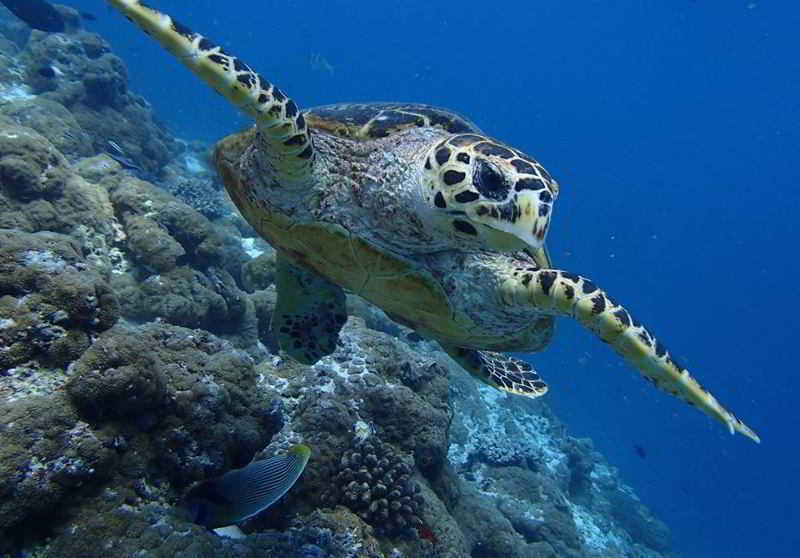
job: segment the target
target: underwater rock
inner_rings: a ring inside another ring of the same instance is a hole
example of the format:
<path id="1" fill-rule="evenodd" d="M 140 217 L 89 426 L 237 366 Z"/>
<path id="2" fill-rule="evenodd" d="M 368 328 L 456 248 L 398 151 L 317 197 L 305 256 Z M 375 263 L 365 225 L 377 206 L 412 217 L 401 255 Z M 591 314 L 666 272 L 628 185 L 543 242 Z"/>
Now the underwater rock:
<path id="1" fill-rule="evenodd" d="M 35 529 L 35 525 L 23 525 L 24 521 L 37 517 L 47 516 L 68 505 L 68 499 L 75 501 L 77 491 L 92 493 L 95 485 L 110 476 L 115 462 L 115 453 L 106 446 L 107 435 L 80 420 L 62 393 L 56 393 L 50 396 L 31 396 L 0 405 L 0 441 L 0 553 L 9 552 L 8 545 L 25 531 Z"/>
<path id="2" fill-rule="evenodd" d="M 85 179 L 88 182 L 97 185 L 103 183 L 104 185 L 118 182 L 123 174 L 125 174 L 120 164 L 107 154 L 103 153 L 93 156 L 80 159 L 74 162 L 72 166 L 73 172 Z M 106 190 L 106 187 L 98 186 L 104 190 Z"/>
<path id="3" fill-rule="evenodd" d="M 119 107 L 106 107 L 100 113 L 83 102 L 83 84 L 70 85 L 77 92 L 77 96 L 69 107 L 76 119 L 84 130 L 93 140 L 94 147 L 97 153 L 106 151 L 109 141 L 113 141 L 123 147 L 127 155 L 142 172 L 144 177 L 159 177 L 162 167 L 169 162 L 174 155 L 175 141 L 154 118 L 152 108 L 145 100 L 129 92 L 126 102 Z M 48 92 L 47 96 L 54 95 Z"/>
<path id="4" fill-rule="evenodd" d="M 409 349 L 406 345 L 387 335 L 367 328 L 356 319 L 351 319 L 341 337 L 341 346 L 334 355 L 350 360 L 351 373 L 365 372 L 372 375 L 375 381 L 366 381 L 369 376 L 364 375 L 365 386 L 360 389 L 361 409 L 380 430 L 382 440 L 410 453 L 422 474 L 431 479 L 438 475 L 446 459 L 447 429 L 452 416 L 448 401 L 448 388 L 446 370 L 435 362 Z"/>
<path id="5" fill-rule="evenodd" d="M 204 216 L 170 194 L 148 183 L 123 174 L 118 182 L 110 185 L 110 196 L 116 212 L 123 223 L 132 215 L 145 216 L 160 224 L 169 235 L 181 245 L 192 265 L 200 269 L 210 266 L 224 267 L 233 277 L 238 277 L 241 271 L 242 264 L 250 259 L 242 249 L 240 241 L 226 230 L 217 228 Z"/>
<path id="6" fill-rule="evenodd" d="M 182 266 L 164 273 L 151 275 L 140 283 L 128 282 L 126 288 L 116 283 L 120 292 L 123 315 L 139 321 L 159 320 L 172 324 L 190 327 L 201 327 L 218 334 L 230 335 L 236 346 L 247 348 L 258 342 L 258 323 L 254 304 L 236 285 L 232 277 L 223 270 L 210 268 L 204 273 L 187 266 Z"/>
<path id="7" fill-rule="evenodd" d="M 462 540 L 457 527 L 436 494 L 422 483 L 426 477 L 435 485 L 445 473 L 443 469 L 449 417 L 445 371 L 429 359 L 412 351 L 400 341 L 384 334 L 366 329 L 359 319 L 351 317 L 343 329 L 336 351 L 311 367 L 278 358 L 263 363 L 257 367 L 268 389 L 284 400 L 286 433 L 299 437 L 314 448 L 314 456 L 308 465 L 301 485 L 294 488 L 295 496 L 307 506 L 334 505 L 351 492 L 333 478 L 349 474 L 340 467 L 343 454 L 373 465 L 367 471 L 355 470 L 359 484 L 371 482 L 364 474 L 373 476 L 375 495 L 369 489 L 369 502 L 347 504 L 373 522 L 386 510 L 387 518 L 398 512 L 406 524 L 406 517 L 416 516 L 435 530 L 437 538 L 445 537 L 448 542 L 442 545 L 443 555 L 460 556 L 464 553 L 451 553 L 453 548 L 467 548 L 452 541 Z M 430 551 L 430 541 L 421 537 L 411 525 L 390 525 L 392 533 L 405 532 L 398 540 L 410 546 L 409 556 L 418 556 Z M 354 458 L 354 437 L 361 448 L 380 448 L 392 457 L 392 467 L 369 453 Z M 406 493 L 415 482 L 427 502 L 424 507 L 409 505 L 403 498 L 414 500 L 414 495 Z M 378 482 L 399 463 L 407 471 L 392 477 L 393 487 Z M 381 407 L 380 401 L 392 401 L 391 409 Z M 358 497 L 365 498 L 366 491 L 359 490 Z M 407 380 L 414 388 L 404 385 Z M 402 508 L 406 504 L 411 512 Z"/>
<path id="8" fill-rule="evenodd" d="M 90 58 L 84 69 L 82 80 L 85 92 L 84 103 L 91 108 L 98 109 L 106 106 L 119 108 L 127 104 L 128 100 L 126 96 L 127 90 L 127 70 L 121 59 L 112 54 L 104 54 L 96 58 Z"/>
<path id="9" fill-rule="evenodd" d="M 40 97 L 36 97 L 32 99 L 22 99 L 7 104 L 0 107 L 0 113 L 19 125 L 31 128 L 48 139 L 54 147 L 68 158 L 73 159 L 93 154 L 92 143 L 88 135 L 81 127 L 71 112 L 62 105 L 55 101 Z"/>
<path id="10" fill-rule="evenodd" d="M 101 501 L 95 501 L 91 510 L 81 510 L 68 535 L 62 527 L 54 539 L 40 555 L 47 557 L 78 556 L 97 556 L 96 549 L 103 548 L 103 554 L 112 553 L 121 556 L 147 555 L 180 558 L 210 557 L 221 558 L 378 558 L 384 555 L 369 526 L 344 508 L 332 510 L 319 510 L 309 514 L 295 517 L 284 531 L 267 530 L 239 539 L 223 537 L 197 526 L 179 522 L 166 513 L 164 503 L 150 503 L 133 495 L 106 490 Z"/>
<path id="11" fill-rule="evenodd" d="M 163 168 L 160 186 L 180 199 L 209 219 L 216 219 L 235 210 L 211 166 L 208 146 L 187 145 L 185 149 Z"/>
<path id="12" fill-rule="evenodd" d="M 271 327 L 272 318 L 277 299 L 277 295 L 274 288 L 271 288 L 257 291 L 250 295 L 249 299 L 251 300 L 254 306 L 256 315 L 258 334 L 258 339 L 267 349 L 271 354 L 278 354 L 279 350 L 277 338 Z"/>
<path id="13" fill-rule="evenodd" d="M 446 427 L 450 416 L 446 407 L 438 409 L 421 401 L 419 395 L 409 388 L 404 386 L 387 389 L 381 386 L 368 390 L 364 395 L 364 408 L 382 428 L 384 439 L 399 445 L 412 448 L 415 461 L 421 472 L 427 476 L 434 477 L 438 474 L 446 458 L 445 450 L 447 437 Z"/>
<path id="14" fill-rule="evenodd" d="M 89 345 L 89 335 L 104 331 L 113 325 L 119 317 L 118 299 L 107 283 L 86 263 L 75 242 L 69 237 L 55 233 L 27 233 L 15 230 L 0 229 L 0 292 L 5 294 L 0 300 L 0 369 L 7 370 L 19 365 L 36 362 L 38 366 L 62 368 L 77 358 Z"/>
<path id="15" fill-rule="evenodd" d="M 569 438 L 564 446 L 567 453 L 567 466 L 570 472 L 567 490 L 570 498 L 573 502 L 584 504 L 589 503 L 591 498 L 592 482 L 591 474 L 594 468 L 594 461 L 592 457 L 593 447 L 591 440 L 585 439 L 581 439 Z"/>
<path id="16" fill-rule="evenodd" d="M 547 542 L 559 556 L 566 555 L 584 555 L 588 554 L 580 535 L 568 501 L 561 489 L 550 477 L 519 467 L 500 467 L 487 470 L 486 475 L 491 481 L 492 491 L 498 493 L 498 509 L 510 520 L 516 531 L 523 535 L 530 542 Z M 525 515 L 517 515 L 521 505 Z"/>
<path id="17" fill-rule="evenodd" d="M 16 200 L 27 201 L 40 198 L 53 199 L 60 196 L 69 173 L 67 160 L 46 138 L 29 128 L 17 126 L 4 127 L 0 134 L 0 192 Z"/>
<path id="18" fill-rule="evenodd" d="M 119 109 L 129 102 L 127 95 L 127 70 L 121 59 L 111 53 L 107 43 L 93 34 L 85 32 L 74 34 L 33 34 L 20 57 L 27 70 L 27 78 L 35 93 L 47 92 L 49 97 L 70 108 L 76 100 L 95 109 L 107 106 Z M 55 68 L 53 76 L 43 76 L 38 70 L 46 67 Z M 43 86 L 42 77 L 48 78 Z"/>
<path id="19" fill-rule="evenodd" d="M 187 254 L 182 246 L 167 233 L 160 225 L 150 218 L 138 215 L 132 215 L 125 220 L 125 232 L 128 238 L 127 246 L 133 260 L 153 272 L 167 272 L 177 267 L 177 259 Z"/>
<path id="20" fill-rule="evenodd" d="M 180 486 L 246 463 L 267 441 L 279 423 L 270 410 L 271 401 L 254 390 L 256 375 L 252 361 L 246 353 L 232 349 L 228 343 L 202 330 L 192 330 L 164 324 L 148 324 L 135 328 L 121 324 L 100 336 L 75 364 L 67 388 L 67 393 L 83 417 L 91 423 L 120 420 L 148 434 L 155 460 L 165 474 Z"/>
<path id="21" fill-rule="evenodd" d="M 256 291 L 265 289 L 274 284 L 275 278 L 275 252 L 272 250 L 262 254 L 255 258 L 251 259 L 243 264 L 241 273 L 243 289 L 251 293 Z"/>
<path id="22" fill-rule="evenodd" d="M 611 504 L 611 510 L 614 518 L 631 536 L 634 540 L 658 552 L 668 552 L 671 548 L 671 534 L 667 526 L 661 521 L 653 517 L 650 513 L 633 494 L 623 490 L 616 490 L 604 494 Z"/>
<path id="23" fill-rule="evenodd" d="M 456 508 L 452 510 L 452 514 L 458 522 L 465 537 L 471 556 L 479 556 L 487 558 L 528 558 L 525 539 L 517 533 L 492 502 L 479 494 L 473 487 L 465 486 Z"/>
<path id="24" fill-rule="evenodd" d="M 500 500 L 498 506 L 498 510 L 509 520 L 515 531 L 522 535 L 528 543 L 535 542 L 541 542 L 546 538 L 542 528 L 546 525 L 545 519 L 534 517 L 529 510 L 529 506 L 517 499 L 509 497 Z"/>
<path id="25" fill-rule="evenodd" d="M 110 271 L 119 263 L 119 235 L 121 228 L 116 221 L 111 203 L 105 189 L 89 183 L 80 176 L 72 174 L 66 166 L 63 174 L 54 188 L 42 190 L 24 188 L 21 198 L 4 192 L 4 182 L 0 182 L 0 227 L 28 232 L 53 231 L 70 235 L 84 255 L 87 261 L 104 279 L 108 279 Z M 0 160 L 4 156 L 0 150 Z"/>

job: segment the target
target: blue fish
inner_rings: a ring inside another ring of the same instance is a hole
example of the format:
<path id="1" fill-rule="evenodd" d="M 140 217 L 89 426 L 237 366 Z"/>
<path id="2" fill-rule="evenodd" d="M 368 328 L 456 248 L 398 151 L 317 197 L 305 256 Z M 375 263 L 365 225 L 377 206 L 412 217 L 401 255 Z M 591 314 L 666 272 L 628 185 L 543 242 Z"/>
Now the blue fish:
<path id="1" fill-rule="evenodd" d="M 299 444 L 290 447 L 285 455 L 280 455 L 253 462 L 243 468 L 232 470 L 219 477 L 197 483 L 190 488 L 184 498 L 183 506 L 188 512 L 192 521 L 209 529 L 214 529 L 232 525 L 256 515 L 280 499 L 295 483 L 303 471 L 310 457 L 311 449 L 305 445 Z"/>

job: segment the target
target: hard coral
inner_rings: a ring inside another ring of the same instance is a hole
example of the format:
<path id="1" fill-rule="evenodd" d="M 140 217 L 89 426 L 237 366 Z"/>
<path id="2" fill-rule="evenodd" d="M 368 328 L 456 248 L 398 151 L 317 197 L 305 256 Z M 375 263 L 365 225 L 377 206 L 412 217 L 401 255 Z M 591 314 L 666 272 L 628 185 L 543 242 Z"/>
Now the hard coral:
<path id="1" fill-rule="evenodd" d="M 322 499 L 332 505 L 339 503 L 353 510 L 356 514 L 381 532 L 392 534 L 424 525 L 418 514 L 424 502 L 419 486 L 410 477 L 412 469 L 393 448 L 374 437 L 364 441 L 354 440 L 352 447 L 344 453 L 339 462 L 339 471 L 334 477 L 333 487 Z"/>
<path id="2" fill-rule="evenodd" d="M 34 359 L 44 364 L 64 367 L 76 358 L 89 344 L 89 335 L 106 330 L 115 323 L 119 315 L 118 299 L 108 285 L 87 264 L 74 240 L 67 236 L 55 233 L 25 233 L 20 231 L 0 229 L 0 245 L 4 246 L 0 258 L 0 292 L 5 293 L 0 302 L 0 369 L 8 369 Z"/>
<path id="3" fill-rule="evenodd" d="M 147 432 L 152 444 L 154 457 L 163 473 L 177 484 L 181 485 L 243 465 L 263 446 L 278 427 L 269 400 L 262 397 L 254 388 L 257 379 L 252 361 L 244 352 L 235 350 L 226 342 L 203 330 L 191 330 L 171 325 L 150 323 L 136 328 L 121 324 L 104 333 L 76 362 L 66 387 L 72 403 L 90 424 L 105 423 L 128 424 L 143 432 Z"/>

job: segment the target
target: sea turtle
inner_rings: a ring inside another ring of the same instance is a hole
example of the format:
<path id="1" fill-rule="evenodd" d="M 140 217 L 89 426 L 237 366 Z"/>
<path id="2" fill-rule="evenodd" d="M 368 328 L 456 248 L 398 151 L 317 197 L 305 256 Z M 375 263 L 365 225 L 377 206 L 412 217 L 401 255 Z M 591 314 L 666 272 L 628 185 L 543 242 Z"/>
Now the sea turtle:
<path id="1" fill-rule="evenodd" d="M 505 391 L 530 396 L 544 395 L 548 387 L 528 363 L 502 353 L 541 351 L 551 339 L 555 315 L 575 318 L 624 357 L 648 380 L 757 442 L 760 438 L 708 393 L 630 313 L 584 276 L 552 268 L 544 243 L 559 185 L 538 162 L 510 146 L 485 136 L 472 122 L 450 111 L 425 105 L 386 103 L 334 105 L 300 111 L 294 101 L 249 66 L 174 19 L 135 0 L 109 0 L 120 11 L 242 111 L 255 118 L 255 127 L 222 139 L 215 148 L 215 164 L 234 203 L 248 222 L 277 250 L 277 302 L 273 321 L 282 349 L 298 361 L 310 364 L 333 351 L 346 316 L 344 289 L 355 292 L 384 310 L 390 317 L 438 343 L 456 361 L 477 378 Z"/>

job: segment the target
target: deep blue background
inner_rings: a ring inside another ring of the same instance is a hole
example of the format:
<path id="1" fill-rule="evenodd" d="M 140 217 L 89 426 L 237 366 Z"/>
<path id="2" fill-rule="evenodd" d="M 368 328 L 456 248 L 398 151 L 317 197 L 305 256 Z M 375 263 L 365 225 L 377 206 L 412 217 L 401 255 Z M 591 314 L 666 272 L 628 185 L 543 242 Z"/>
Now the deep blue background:
<path id="1" fill-rule="evenodd" d="M 672 527 L 675 547 L 685 557 L 791 556 L 799 549 L 798 416 L 798 242 L 800 114 L 800 3 L 785 1 L 692 1 L 458 2 L 319 2 L 150 0 L 252 64 L 305 106 L 342 101 L 403 100 L 443 105 L 466 113 L 488 133 L 527 151 L 543 163 L 563 185 L 549 242 L 557 266 L 590 276 L 637 315 L 716 396 L 762 435 L 760 447 L 646 385 L 607 348 L 572 324 L 563 322 L 552 349 L 532 359 L 553 388 L 548 398 L 574 435 L 590 437 L 657 515 Z M 131 88 L 149 98 L 159 116 L 180 136 L 213 140 L 248 123 L 121 19 L 90 0 L 64 1 L 100 16 L 90 27 L 105 35 L 129 67 Z M 333 75 L 310 64 L 316 54 L 336 67 Z M 646 449 L 645 460 L 634 453 L 634 444 Z"/>

